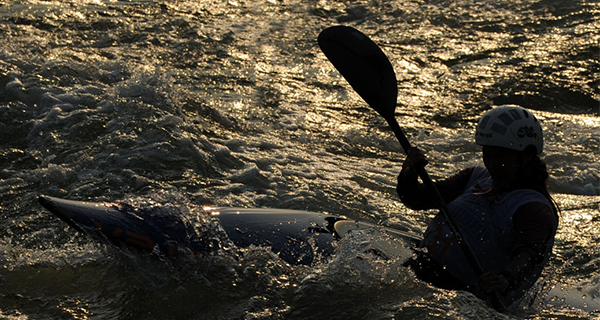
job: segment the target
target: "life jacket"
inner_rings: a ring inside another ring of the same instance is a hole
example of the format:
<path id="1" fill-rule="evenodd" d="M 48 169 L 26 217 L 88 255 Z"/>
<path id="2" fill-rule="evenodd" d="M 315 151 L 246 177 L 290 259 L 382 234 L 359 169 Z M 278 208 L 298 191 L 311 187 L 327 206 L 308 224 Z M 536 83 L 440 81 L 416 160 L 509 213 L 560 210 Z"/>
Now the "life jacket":
<path id="1" fill-rule="evenodd" d="M 538 202 L 545 204 L 552 210 L 552 206 L 546 197 L 536 191 L 528 189 L 521 189 L 508 192 L 502 192 L 494 188 L 491 177 L 487 170 L 482 167 L 476 167 L 464 192 L 453 201 L 448 204 L 448 208 L 456 223 L 464 239 L 470 247 L 485 272 L 501 272 L 508 266 L 515 243 L 515 234 L 512 224 L 513 215 L 519 207 L 527 203 Z M 468 287 L 472 287 L 477 282 L 478 278 L 463 252 L 454 237 L 442 215 L 438 214 L 429 225 L 424 235 L 422 247 L 427 247 L 428 256 L 445 267 L 447 271 L 451 273 Z M 501 300 L 508 305 L 520 298 L 535 282 L 540 276 L 543 268 L 550 258 L 555 237 L 550 237 L 547 242 L 543 260 L 535 266 L 533 271 L 519 287 L 501 295 Z M 472 291 L 482 299 L 488 298 L 484 294 Z M 557 220 L 552 227 L 557 228 Z"/>

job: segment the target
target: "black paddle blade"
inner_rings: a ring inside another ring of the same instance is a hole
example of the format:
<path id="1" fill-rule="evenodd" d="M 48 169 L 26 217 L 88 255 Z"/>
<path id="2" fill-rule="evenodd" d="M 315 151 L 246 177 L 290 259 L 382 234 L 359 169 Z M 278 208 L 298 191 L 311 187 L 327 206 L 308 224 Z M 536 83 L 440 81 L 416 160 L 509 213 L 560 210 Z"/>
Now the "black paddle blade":
<path id="1" fill-rule="evenodd" d="M 342 26 L 335 26 L 323 30 L 318 37 L 318 43 L 321 49 L 328 59 L 359 95 L 375 110 L 386 119 L 393 118 L 395 110 L 398 91 L 395 73 L 389 60 L 379 47 L 365 35 L 352 27 Z"/>

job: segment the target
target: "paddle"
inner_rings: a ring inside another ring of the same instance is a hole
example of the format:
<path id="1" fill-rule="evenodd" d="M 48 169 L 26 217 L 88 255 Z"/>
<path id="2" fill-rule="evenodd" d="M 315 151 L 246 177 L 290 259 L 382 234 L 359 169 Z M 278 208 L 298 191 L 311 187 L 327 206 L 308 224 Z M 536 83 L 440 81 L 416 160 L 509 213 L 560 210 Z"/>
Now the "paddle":
<path id="1" fill-rule="evenodd" d="M 359 95 L 376 111 L 385 119 L 395 134 L 406 154 L 411 146 L 395 117 L 396 104 L 398 91 L 395 73 L 389 60 L 379 47 L 365 35 L 352 27 L 342 26 L 335 26 L 323 30 L 318 37 L 318 43 L 321 49 L 328 59 Z M 484 275 L 484 270 L 458 228 L 443 199 L 424 167 L 420 167 L 416 171 L 426 187 L 433 194 L 441 213 L 446 221 L 458 244 L 478 277 Z M 494 308 L 498 310 L 505 310 L 497 296 L 493 295 L 491 301 Z"/>

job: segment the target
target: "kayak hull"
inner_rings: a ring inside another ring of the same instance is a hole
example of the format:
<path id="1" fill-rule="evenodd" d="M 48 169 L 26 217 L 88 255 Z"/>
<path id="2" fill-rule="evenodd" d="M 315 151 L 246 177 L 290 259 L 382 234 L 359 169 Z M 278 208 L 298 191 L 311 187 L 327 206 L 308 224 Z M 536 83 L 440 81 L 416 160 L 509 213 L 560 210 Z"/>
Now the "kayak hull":
<path id="1" fill-rule="evenodd" d="M 417 235 L 364 222 L 351 220 L 341 216 L 297 210 L 281 209 L 219 207 L 217 208 L 203 208 L 204 214 L 217 219 L 231 241 L 237 246 L 242 248 L 253 246 L 268 247 L 283 260 L 291 264 L 310 265 L 321 259 L 331 256 L 335 251 L 335 242 L 353 230 L 374 228 L 409 245 L 415 245 L 420 239 Z M 157 249 L 169 256 L 191 253 L 201 254 L 212 252 L 220 248 L 218 241 L 212 237 L 198 233 L 194 227 L 177 216 L 145 211 L 128 205 L 113 203 L 97 203 L 69 200 L 46 196 L 40 196 L 39 201 L 42 206 L 77 230 L 105 241 L 149 251 Z M 383 251 L 391 249 L 388 243 L 378 243 Z"/>

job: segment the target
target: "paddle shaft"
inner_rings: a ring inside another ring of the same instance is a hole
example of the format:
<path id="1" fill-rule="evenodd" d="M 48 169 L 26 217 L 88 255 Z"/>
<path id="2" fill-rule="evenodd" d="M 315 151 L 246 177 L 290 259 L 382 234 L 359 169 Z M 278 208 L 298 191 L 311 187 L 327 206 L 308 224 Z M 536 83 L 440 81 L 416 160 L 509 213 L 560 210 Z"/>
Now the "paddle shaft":
<path id="1" fill-rule="evenodd" d="M 430 177 L 424 167 L 417 167 L 415 170 L 425 186 L 434 197 L 438 207 L 445 220 L 447 221 L 448 226 L 472 267 L 478 277 L 484 274 L 484 270 L 470 247 L 463 237 L 454 219 L 450 214 L 443 197 Z M 400 143 L 406 154 L 412 146 L 396 120 L 394 116 L 388 116 L 384 118 L 393 131 L 396 137 Z"/>
<path id="2" fill-rule="evenodd" d="M 442 195 L 441 194 L 423 166 L 415 168 L 415 170 L 425 186 L 434 197 L 434 198 L 437 203 L 437 207 L 445 220 L 457 243 L 473 269 L 477 277 L 481 277 L 485 272 L 471 248 L 463 237 L 453 216 L 450 214 Z M 394 116 L 390 116 L 382 114 L 406 153 L 407 153 L 412 146 L 402 130 Z M 490 301 L 495 310 L 502 311 L 506 310 L 506 308 L 500 300 L 496 293 L 492 293 L 490 296 Z"/>

